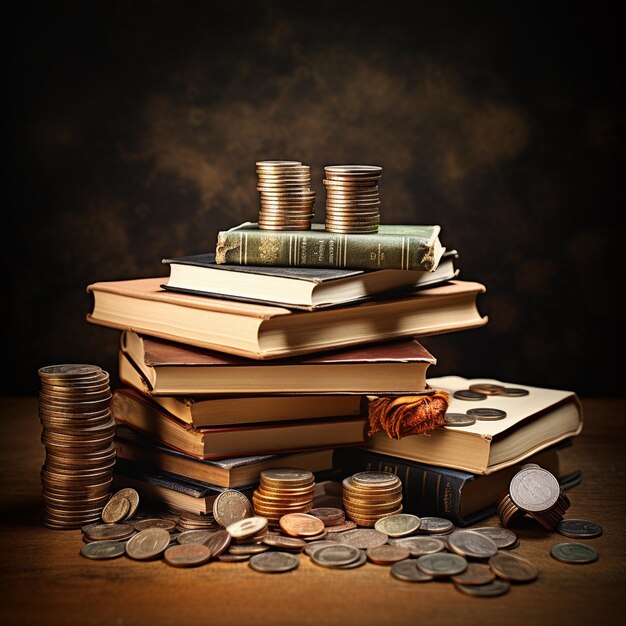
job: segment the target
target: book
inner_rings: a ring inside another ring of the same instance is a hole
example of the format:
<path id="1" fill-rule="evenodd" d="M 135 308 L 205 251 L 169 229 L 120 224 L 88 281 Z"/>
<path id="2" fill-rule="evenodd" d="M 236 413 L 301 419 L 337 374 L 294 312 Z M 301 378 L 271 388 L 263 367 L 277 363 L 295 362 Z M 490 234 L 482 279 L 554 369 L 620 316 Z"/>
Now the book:
<path id="1" fill-rule="evenodd" d="M 488 474 L 476 474 L 455 469 L 416 462 L 375 452 L 366 448 L 354 447 L 334 450 L 333 465 L 343 477 L 362 471 L 388 471 L 402 478 L 403 500 L 403 512 L 424 516 L 437 516 L 449 519 L 459 526 L 466 527 L 496 515 L 498 502 L 502 494 L 506 492 L 512 478 L 525 463 L 536 463 L 553 474 L 565 491 L 581 483 L 582 473 L 572 458 L 572 438 L 533 454 L 523 461 Z"/>
<path id="2" fill-rule="evenodd" d="M 127 330 L 255 359 L 271 359 L 343 348 L 349 346 L 413 336 L 425 336 L 481 327 L 489 320 L 478 311 L 478 296 L 487 290 L 481 283 L 456 279 L 442 285 L 423 289 L 399 297 L 385 298 L 314 311 L 307 311 L 172 292 L 162 288 L 163 276 L 115 281 L 102 281 L 89 284 L 85 289 L 92 299 L 90 312 L 85 316 L 88 322 L 106 327 Z"/>
<path id="3" fill-rule="evenodd" d="M 225 488 L 235 488 L 258 483 L 260 472 L 267 469 L 284 468 L 307 469 L 315 474 L 332 472 L 334 448 L 322 448 L 289 454 L 234 457 L 211 461 L 197 458 L 161 444 L 153 439 L 142 435 L 127 426 L 117 425 L 114 441 L 117 458 L 150 468 L 164 471 Z"/>
<path id="4" fill-rule="evenodd" d="M 216 263 L 221 264 L 327 268 L 370 269 L 397 269 L 431 271 L 436 268 L 444 251 L 440 238 L 441 225 L 403 225 L 381 224 L 376 233 L 333 233 L 326 230 L 324 224 L 312 223 L 310 230 L 290 231 L 275 231 L 260 229 L 257 223 L 245 222 L 232 228 L 218 232 L 216 246 Z"/>
<path id="5" fill-rule="evenodd" d="M 581 432 L 583 424 L 583 412 L 582 405 L 576 393 L 572 391 L 535 387 L 481 378 L 469 379 L 458 376 L 446 376 L 428 379 L 428 384 L 437 390 L 443 390 L 450 394 L 449 412 L 465 413 L 469 409 L 484 407 L 499 409 L 507 413 L 503 420 L 477 420 L 473 425 L 462 427 L 443 426 L 425 434 L 404 436 L 400 439 L 392 439 L 382 430 L 368 437 L 366 448 L 392 456 L 434 465 L 443 466 L 479 474 L 487 474 L 514 464 L 553 444 L 575 436 Z M 527 391 L 528 395 L 516 397 L 489 395 L 485 400 L 469 401 L 454 398 L 454 391 L 463 390 L 476 383 L 485 383 L 519 388 Z"/>
<path id="6" fill-rule="evenodd" d="M 366 417 L 341 417 L 316 420 L 299 420 L 228 427 L 193 428 L 173 417 L 148 397 L 131 388 L 120 388 L 113 391 L 110 406 L 115 423 L 129 426 L 163 444 L 195 457 L 212 460 L 243 456 L 297 452 L 317 448 L 338 447 L 344 445 L 353 445 L 365 442 L 368 421 Z"/>
<path id="7" fill-rule="evenodd" d="M 455 264 L 458 254 L 456 250 L 445 251 L 436 268 L 431 271 L 404 269 L 361 270 L 347 269 L 247 265 L 216 264 L 214 253 L 190 255 L 162 259 L 162 263 L 168 265 L 170 273 L 167 282 L 162 285 L 164 289 L 213 297 L 278 305 L 293 308 L 312 310 L 370 299 L 379 294 L 412 290 L 446 282 L 458 276 L 459 271 Z"/>
<path id="8" fill-rule="evenodd" d="M 152 391 L 150 385 L 126 354 L 120 349 L 118 373 L 121 382 L 149 396 L 164 409 L 179 420 L 196 427 L 294 420 L 294 414 L 300 419 L 316 419 L 328 417 L 361 415 L 363 396 L 356 394 L 319 393 L 311 394 L 270 394 L 266 395 L 248 394 L 225 395 L 217 394 L 208 395 L 204 394 L 162 395 Z"/>
<path id="9" fill-rule="evenodd" d="M 120 354 L 134 364 L 146 382 L 146 391 L 156 395 L 189 394 L 331 393 L 377 393 L 381 395 L 426 390 L 426 371 L 437 360 L 415 339 L 409 338 L 349 347 L 345 349 L 264 362 L 160 339 L 130 331 L 122 331 L 120 343 Z M 122 357 L 119 370 L 121 378 L 132 378 L 132 372 Z"/>

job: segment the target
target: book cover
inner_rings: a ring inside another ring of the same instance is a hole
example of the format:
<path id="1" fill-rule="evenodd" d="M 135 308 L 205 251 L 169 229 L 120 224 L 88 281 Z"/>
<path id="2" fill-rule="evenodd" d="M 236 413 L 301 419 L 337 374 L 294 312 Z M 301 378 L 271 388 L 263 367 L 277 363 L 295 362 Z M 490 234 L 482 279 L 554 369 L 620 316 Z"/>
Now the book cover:
<path id="1" fill-rule="evenodd" d="M 426 389 L 426 370 L 437 362 L 435 358 L 417 339 L 409 338 L 349 347 L 339 350 L 263 362 L 169 341 L 130 331 L 123 331 L 120 339 L 121 353 L 138 371 L 146 382 L 147 390 L 153 395 L 182 394 L 237 394 L 284 393 L 291 394 L 314 393 L 323 394 L 412 393 Z M 128 379 L 134 378 L 125 361 L 120 360 L 120 377 Z M 344 414 L 339 408 L 335 415 Z"/>
<path id="2" fill-rule="evenodd" d="M 85 289 L 92 298 L 90 311 L 86 316 L 87 322 L 111 328 L 134 331 L 170 340 L 255 359 L 273 359 L 413 336 L 419 337 L 482 327 L 489 319 L 479 313 L 477 297 L 487 291 L 483 284 L 472 281 L 452 280 L 445 284 L 416 291 L 401 297 L 376 300 L 313 311 L 306 311 L 171 292 L 162 288 L 164 277 L 103 281 L 89 284 Z"/>
<path id="3" fill-rule="evenodd" d="M 161 262 L 169 266 L 170 273 L 168 280 L 161 286 L 166 290 L 231 299 L 240 301 L 282 306 L 299 309 L 312 310 L 365 301 L 387 294 L 418 289 L 446 282 L 458 276 L 459 272 L 455 265 L 458 255 L 456 250 L 444 251 L 438 266 L 431 271 L 391 269 L 369 270 L 251 265 L 218 264 L 215 260 L 215 253 L 210 253 L 164 258 Z"/>
<path id="4" fill-rule="evenodd" d="M 495 515 L 499 499 L 506 490 L 512 478 L 525 463 L 536 463 L 553 474 L 559 481 L 563 489 L 570 489 L 582 481 L 581 469 L 571 469 L 572 465 L 568 458 L 571 454 L 572 440 L 566 440 L 531 456 L 522 462 L 485 475 L 476 474 L 451 468 L 426 464 L 395 457 L 359 447 L 337 449 L 334 454 L 333 465 L 343 477 L 362 471 L 387 471 L 401 477 L 403 492 L 403 511 L 421 516 L 437 516 L 449 519 L 459 526 L 466 527 Z"/>
<path id="5" fill-rule="evenodd" d="M 403 269 L 431 271 L 436 268 L 444 251 L 439 237 L 441 232 L 441 225 L 400 225 L 380 224 L 377 233 L 361 234 L 343 234 L 326 231 L 324 224 L 313 223 L 308 231 L 272 231 L 260 229 L 257 223 L 246 222 L 230 229 L 218 232 L 216 247 L 216 262 L 220 264 L 284 266 L 296 266 L 320 268 L 387 269 Z"/>
<path id="6" fill-rule="evenodd" d="M 375 451 L 406 459 L 482 474 L 489 473 L 515 463 L 553 444 L 579 434 L 583 426 L 582 404 L 574 391 L 543 388 L 484 378 L 469 379 L 458 376 L 428 378 L 428 383 L 435 389 L 448 392 L 450 399 L 448 411 L 463 413 L 470 409 L 486 407 L 503 411 L 505 415 L 503 419 L 491 420 L 476 420 L 475 424 L 463 427 L 444 426 L 422 435 L 412 435 L 393 440 L 384 432 L 380 431 L 367 438 L 367 447 Z M 473 383 L 484 383 L 523 389 L 528 395 L 513 397 L 491 395 L 482 400 L 469 401 L 455 398 L 454 393 L 461 390 L 467 390 Z"/>

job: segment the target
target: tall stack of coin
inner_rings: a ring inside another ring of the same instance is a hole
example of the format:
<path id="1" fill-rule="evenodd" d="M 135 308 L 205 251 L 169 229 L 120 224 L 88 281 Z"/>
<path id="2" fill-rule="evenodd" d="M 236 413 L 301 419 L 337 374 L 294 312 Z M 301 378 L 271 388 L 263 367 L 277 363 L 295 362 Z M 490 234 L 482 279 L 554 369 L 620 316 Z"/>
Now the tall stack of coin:
<path id="1" fill-rule="evenodd" d="M 325 227 L 327 231 L 339 233 L 377 233 L 380 222 L 380 210 L 379 181 L 382 171 L 381 166 L 359 165 L 334 165 L 325 167 L 326 207 Z"/>
<path id="2" fill-rule="evenodd" d="M 38 371 L 40 377 L 39 416 L 42 427 L 41 440 L 45 447 L 46 455 L 41 471 L 42 488 L 44 503 L 43 521 L 46 526 L 57 529 L 74 529 L 100 520 L 103 508 L 111 496 L 112 479 L 116 453 L 113 441 L 115 426 L 109 407 L 111 396 L 108 373 L 96 365 L 84 364 L 62 364 L 42 367 Z"/>
<path id="3" fill-rule="evenodd" d="M 402 484 L 399 477 L 389 472 L 363 471 L 343 479 L 343 502 L 346 515 L 359 526 L 374 527 L 376 521 L 386 516 L 402 512 Z"/>
<path id="4" fill-rule="evenodd" d="M 267 230 L 309 230 L 314 213 L 315 191 L 311 189 L 310 166 L 305 165 L 298 161 L 258 161 L 256 165 L 258 177 L 258 184 L 257 189 L 260 193 L 261 199 L 261 206 L 258 216 L 259 229 Z"/>
<path id="5" fill-rule="evenodd" d="M 315 486 L 314 474 L 310 470 L 291 469 L 287 468 L 265 470 L 260 473 L 260 482 L 258 487 L 253 493 L 252 499 L 255 514 L 265 517 L 273 524 L 277 524 L 281 516 L 290 513 L 306 513 L 313 508 L 313 502 Z"/>

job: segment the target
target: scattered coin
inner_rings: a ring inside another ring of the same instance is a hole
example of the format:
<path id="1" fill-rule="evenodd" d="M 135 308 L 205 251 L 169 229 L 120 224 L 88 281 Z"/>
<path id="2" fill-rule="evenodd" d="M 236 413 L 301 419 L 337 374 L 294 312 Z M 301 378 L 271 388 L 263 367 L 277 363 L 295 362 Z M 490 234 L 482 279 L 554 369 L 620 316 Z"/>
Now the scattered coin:
<path id="1" fill-rule="evenodd" d="M 212 558 L 222 555 L 231 543 L 232 537 L 228 530 L 220 530 L 213 533 L 204 543 L 210 549 Z"/>
<path id="2" fill-rule="evenodd" d="M 367 556 L 365 550 L 359 549 L 359 557 L 355 560 L 350 563 L 343 565 L 336 566 L 335 569 L 353 569 L 363 566 L 367 561 Z"/>
<path id="3" fill-rule="evenodd" d="M 524 583 L 534 581 L 538 576 L 539 572 L 535 565 L 523 558 L 509 552 L 498 552 L 488 560 L 489 565 L 498 577 L 505 580 Z"/>
<path id="4" fill-rule="evenodd" d="M 560 561 L 573 564 L 585 564 L 593 562 L 599 558 L 599 554 L 597 550 L 589 545 L 580 543 L 567 542 L 553 545 L 550 550 L 551 556 Z"/>
<path id="5" fill-rule="evenodd" d="M 194 543 L 179 544 L 166 548 L 163 554 L 163 559 L 167 564 L 178 567 L 193 567 L 201 565 L 209 561 L 212 555 L 210 548 L 204 544 Z"/>
<path id="6" fill-rule="evenodd" d="M 419 568 L 417 564 L 417 559 L 405 559 L 400 561 L 393 563 L 390 570 L 391 575 L 400 580 L 411 582 L 425 582 L 434 580 L 434 576 L 426 573 Z"/>
<path id="7" fill-rule="evenodd" d="M 110 524 L 102 523 L 87 527 L 84 533 L 86 537 L 92 541 L 113 540 L 120 540 L 130 538 L 135 532 L 132 525 L 123 523 L 118 523 Z"/>
<path id="8" fill-rule="evenodd" d="M 402 545 L 408 548 L 412 557 L 417 557 L 426 554 L 431 554 L 444 551 L 446 547 L 446 545 L 444 541 L 438 538 L 426 536 L 413 536 L 415 537 L 393 538 L 388 539 L 391 545 Z"/>
<path id="9" fill-rule="evenodd" d="M 455 575 L 464 571 L 468 565 L 468 561 L 463 557 L 457 554 L 442 552 L 441 553 L 429 554 L 421 556 L 416 559 L 418 567 L 425 573 L 437 577 L 446 577 Z"/>
<path id="10" fill-rule="evenodd" d="M 512 530 L 498 526 L 489 527 L 485 526 L 486 527 L 477 527 L 470 529 L 473 531 L 488 537 L 494 542 L 498 549 L 508 549 L 514 547 L 518 541 L 518 535 Z"/>
<path id="11" fill-rule="evenodd" d="M 472 401 L 477 401 L 484 400 L 488 397 L 486 394 L 468 390 L 458 390 L 453 393 L 453 397 L 457 399 Z"/>
<path id="12" fill-rule="evenodd" d="M 420 524 L 419 531 L 428 534 L 444 534 L 452 531 L 456 528 L 453 522 L 445 518 L 434 516 L 424 516 L 420 518 Z"/>
<path id="13" fill-rule="evenodd" d="M 401 513 L 387 516 L 377 520 L 374 525 L 374 529 L 385 534 L 389 537 L 403 537 L 412 534 L 418 530 L 420 525 L 421 520 L 418 516 L 411 514 Z"/>
<path id="14" fill-rule="evenodd" d="M 100 560 L 116 558 L 125 554 L 126 548 L 125 542 L 117 541 L 97 541 L 83 545 L 80 552 L 82 556 L 96 560 Z"/>
<path id="15" fill-rule="evenodd" d="M 134 522 L 134 529 L 137 531 L 142 531 L 151 528 L 158 528 L 163 529 L 169 532 L 173 532 L 176 528 L 176 524 L 173 520 L 169 520 L 161 518 L 147 518 Z"/>
<path id="16" fill-rule="evenodd" d="M 205 530 L 188 530 L 182 532 L 178 534 L 176 539 L 179 544 L 200 543 L 205 543 L 213 535 L 215 531 Z"/>
<path id="17" fill-rule="evenodd" d="M 217 557 L 219 561 L 228 562 L 238 562 L 249 561 L 252 555 L 248 554 L 240 554 L 222 553 Z"/>
<path id="18" fill-rule="evenodd" d="M 345 521 L 345 512 L 343 509 L 336 507 L 317 507 L 310 510 L 308 513 L 322 520 L 325 526 L 335 526 Z"/>
<path id="19" fill-rule="evenodd" d="M 385 544 L 380 546 L 371 547 L 366 550 L 367 558 L 372 562 L 381 565 L 390 565 L 396 562 L 410 558 L 410 551 L 406 546 Z"/>
<path id="20" fill-rule="evenodd" d="M 495 555 L 497 551 L 497 545 L 488 537 L 472 530 L 456 530 L 448 537 L 447 544 L 448 548 L 454 552 L 466 558 L 473 558 L 484 559 L 489 558 Z"/>
<path id="21" fill-rule="evenodd" d="M 564 519 L 560 521 L 556 527 L 556 531 L 560 534 L 567 537 L 584 539 L 598 537 L 603 534 L 603 529 L 599 524 L 583 519 Z"/>
<path id="22" fill-rule="evenodd" d="M 122 497 L 113 496 L 107 503 L 102 510 L 101 518 L 104 523 L 115 523 L 124 520 L 127 516 L 131 507 L 130 501 L 126 498 L 122 496 Z"/>
<path id="23" fill-rule="evenodd" d="M 170 535 L 168 531 L 162 528 L 154 527 L 143 529 L 128 540 L 126 544 L 126 553 L 130 558 L 138 560 L 147 560 L 154 559 L 161 556 L 170 543 Z"/>
<path id="24" fill-rule="evenodd" d="M 131 488 L 122 488 L 113 495 L 111 499 L 120 498 L 126 498 L 130 504 L 130 508 L 127 514 L 125 519 L 129 519 L 135 516 L 137 512 L 140 503 L 140 499 L 139 494 L 135 489 Z"/>
<path id="25" fill-rule="evenodd" d="M 488 584 L 496 578 L 496 574 L 487 563 L 469 562 L 466 570 L 451 577 L 452 582 L 462 585 L 481 585 Z"/>
<path id="26" fill-rule="evenodd" d="M 269 550 L 271 546 L 261 543 L 231 543 L 228 549 L 230 554 L 246 554 L 251 555 L 265 552 Z"/>
<path id="27" fill-rule="evenodd" d="M 336 534 L 344 532 L 348 530 L 356 529 L 357 526 L 355 522 L 351 520 L 346 520 L 340 524 L 328 527 L 326 529 L 329 533 Z"/>
<path id="28" fill-rule="evenodd" d="M 478 420 L 485 421 L 493 421 L 497 420 L 504 419 L 507 415 L 506 411 L 500 409 L 489 407 L 479 407 L 475 408 L 471 408 L 467 410 L 467 414 L 474 417 Z"/>
<path id="29" fill-rule="evenodd" d="M 229 489 L 218 494 L 213 503 L 213 515 L 218 524 L 225 528 L 237 521 L 253 516 L 254 513 L 252 504 L 245 494 L 237 490 Z"/>
<path id="30" fill-rule="evenodd" d="M 487 383 L 474 383 L 469 386 L 469 390 L 475 392 L 487 395 L 501 395 L 505 390 L 505 386 L 503 385 Z"/>
<path id="31" fill-rule="evenodd" d="M 456 589 L 468 595 L 484 597 L 493 597 L 503 595 L 510 591 L 511 585 L 512 584 L 507 581 L 496 578 L 492 582 L 482 585 L 471 585 L 454 583 Z"/>
<path id="32" fill-rule="evenodd" d="M 324 530 L 325 526 L 323 521 L 317 517 L 304 513 L 289 513 L 281 517 L 279 521 L 280 528 L 288 535 L 296 537 L 311 537 L 320 535 Z"/>
<path id="33" fill-rule="evenodd" d="M 360 555 L 359 549 L 355 547 L 343 544 L 334 543 L 333 545 L 321 547 L 311 553 L 310 557 L 313 562 L 324 567 L 335 567 L 349 564 L 357 560 Z"/>
<path id="34" fill-rule="evenodd" d="M 444 414 L 444 426 L 463 427 L 472 425 L 476 423 L 476 418 L 465 413 L 460 413 L 453 412 Z"/>
<path id="35" fill-rule="evenodd" d="M 357 528 L 353 530 L 346 531 L 340 535 L 337 539 L 338 542 L 358 548 L 363 549 L 380 546 L 386 544 L 388 539 L 386 534 L 374 529 Z"/>
<path id="36" fill-rule="evenodd" d="M 300 538 L 294 537 L 287 537 L 283 535 L 274 534 L 270 535 L 268 534 L 263 539 L 263 543 L 268 546 L 294 552 L 298 552 L 306 549 L 307 545 L 308 545 L 306 541 Z M 327 542 L 331 544 L 335 542 Z"/>
<path id="37" fill-rule="evenodd" d="M 529 391 L 523 388 L 505 387 L 504 391 L 500 395 L 512 397 L 519 397 L 529 395 Z"/>
<path id="38" fill-rule="evenodd" d="M 248 561 L 251 568 L 264 573 L 281 573 L 290 571 L 298 567 L 300 562 L 298 556 L 289 553 L 278 551 L 271 551 L 260 554 L 253 555 Z"/>
<path id="39" fill-rule="evenodd" d="M 230 524 L 226 529 L 231 536 L 236 539 L 246 539 L 266 529 L 268 525 L 268 519 L 262 516 L 254 516 L 252 517 L 246 518 Z"/>

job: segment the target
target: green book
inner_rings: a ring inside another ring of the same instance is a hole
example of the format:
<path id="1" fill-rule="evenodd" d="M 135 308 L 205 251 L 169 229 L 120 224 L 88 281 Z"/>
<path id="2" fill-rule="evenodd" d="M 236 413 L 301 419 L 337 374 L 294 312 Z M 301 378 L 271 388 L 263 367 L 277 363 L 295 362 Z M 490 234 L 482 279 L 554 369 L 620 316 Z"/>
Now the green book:
<path id="1" fill-rule="evenodd" d="M 381 224 L 377 233 L 359 234 L 355 233 L 345 234 L 326 231 L 323 224 L 312 223 L 310 230 L 292 231 L 274 231 L 260 229 L 257 223 L 246 222 L 227 230 L 218 232 L 215 259 L 217 264 L 324 268 L 369 269 L 398 269 L 432 271 L 436 269 L 445 250 L 439 238 L 441 227 L 437 225 L 401 225 Z"/>

